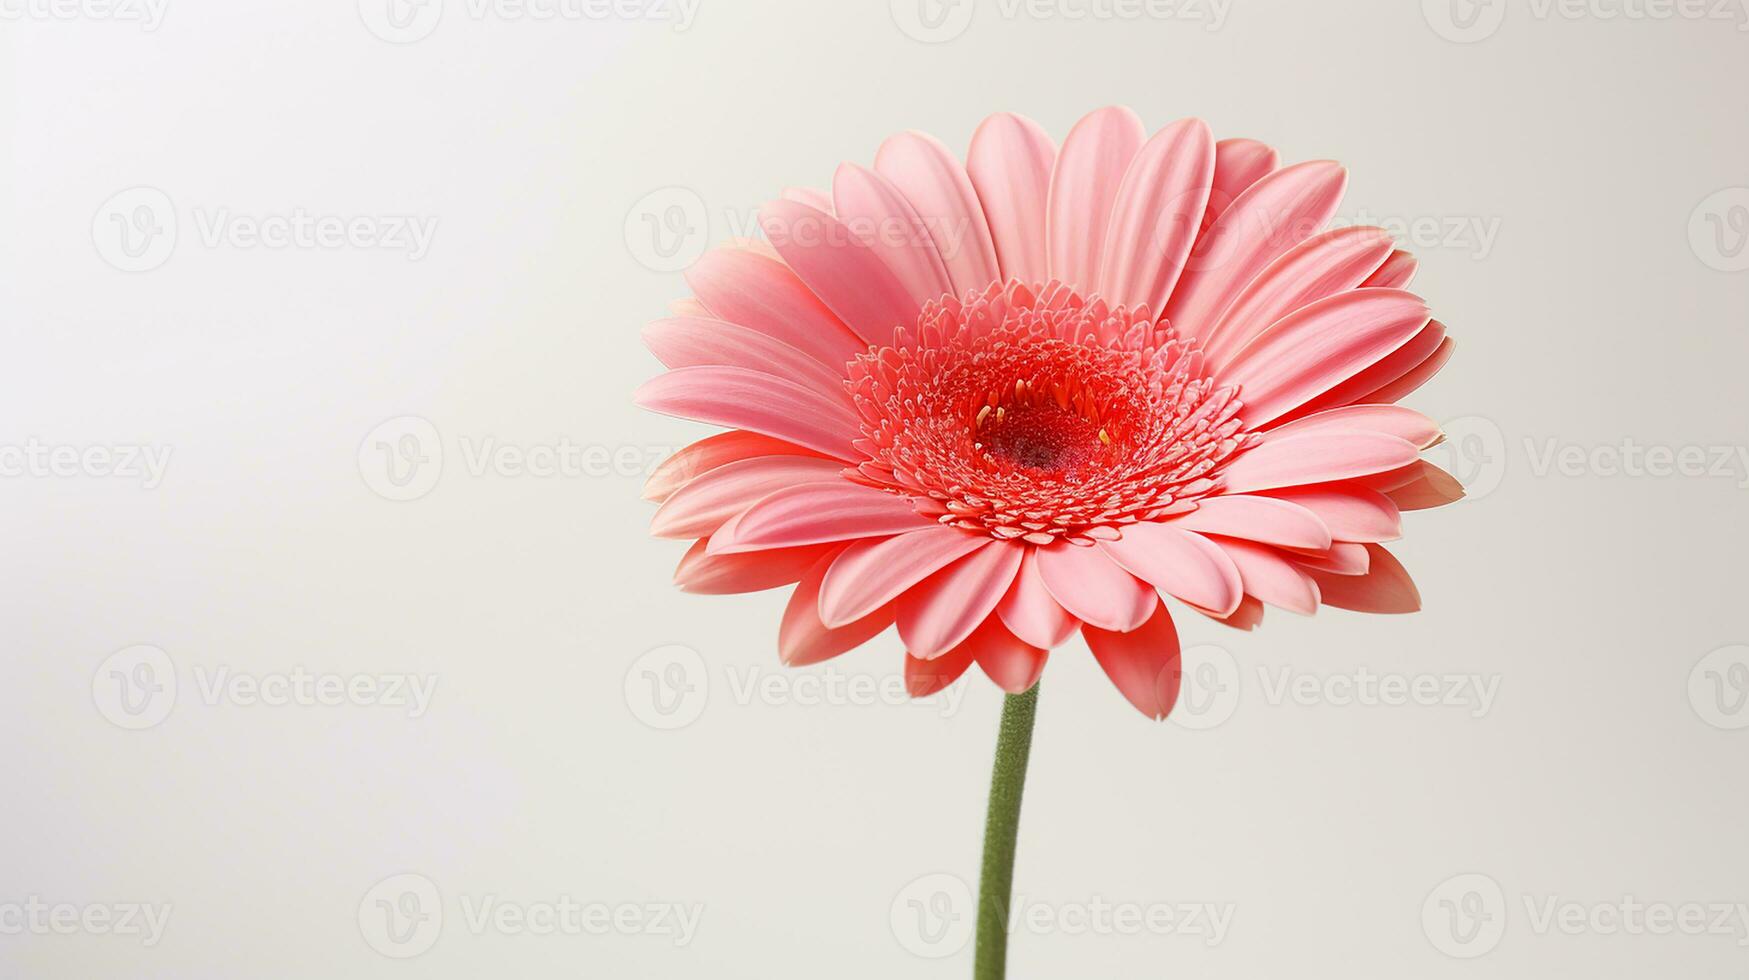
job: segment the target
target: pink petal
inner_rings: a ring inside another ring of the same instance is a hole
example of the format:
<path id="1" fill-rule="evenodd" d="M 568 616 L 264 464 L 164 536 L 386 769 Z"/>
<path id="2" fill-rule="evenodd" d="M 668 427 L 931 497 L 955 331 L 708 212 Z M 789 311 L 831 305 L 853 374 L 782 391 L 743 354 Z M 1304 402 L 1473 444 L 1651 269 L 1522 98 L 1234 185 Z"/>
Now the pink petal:
<path id="1" fill-rule="evenodd" d="M 1037 566 L 1046 589 L 1063 608 L 1084 622 L 1106 629 L 1122 632 L 1137 628 L 1148 620 L 1159 600 L 1153 590 L 1121 567 L 1102 548 L 1082 547 L 1059 543 L 1036 549 Z"/>
<path id="2" fill-rule="evenodd" d="M 833 314 L 793 272 L 780 261 L 743 249 L 724 248 L 710 251 L 684 274 L 688 283 L 713 316 L 754 329 L 786 343 L 830 365 L 844 365 L 868 345 Z"/>
<path id="3" fill-rule="evenodd" d="M 992 542 L 990 538 L 938 525 L 888 539 L 856 542 L 844 551 L 827 571 L 820 593 L 820 613 L 823 623 L 835 627 L 860 619 L 957 559 Z"/>
<path id="4" fill-rule="evenodd" d="M 1003 280 L 1014 279 L 1029 283 L 1042 283 L 1048 279 L 1046 209 L 1057 148 L 1048 134 L 1032 120 L 1011 113 L 997 113 L 984 120 L 973 135 L 966 167 L 988 222 Z"/>
<path id="5" fill-rule="evenodd" d="M 1216 163 L 1209 200 L 1203 223 L 1204 231 L 1242 194 L 1259 180 L 1276 170 L 1279 165 L 1279 156 L 1274 149 L 1256 140 L 1237 138 L 1218 141 L 1216 145 Z"/>
<path id="6" fill-rule="evenodd" d="M 784 189 L 779 193 L 782 199 L 795 202 L 828 213 L 832 213 L 832 200 L 830 194 L 821 189 L 811 188 L 790 187 Z"/>
<path id="7" fill-rule="evenodd" d="M 1009 632 L 998 619 L 992 617 L 984 622 L 961 646 L 971 651 L 975 660 L 986 675 L 1004 691 L 1011 694 L 1021 694 L 1036 684 L 1043 671 L 1048 655 L 1047 650 L 1026 643 Z"/>
<path id="8" fill-rule="evenodd" d="M 676 538 L 698 538 L 713 535 L 730 519 L 767 495 L 792 486 L 819 483 L 843 483 L 845 464 L 841 461 L 809 456 L 763 456 L 729 462 L 689 482 L 673 493 L 653 517 L 651 531 L 654 536 Z"/>
<path id="9" fill-rule="evenodd" d="M 1173 525 L 1157 523 L 1138 523 L 1124 528 L 1120 540 L 1099 542 L 1098 547 L 1106 551 L 1123 568 L 1166 593 L 1221 615 L 1231 614 L 1242 600 L 1244 592 L 1238 570 L 1220 547 L 1201 535 Z"/>
<path id="10" fill-rule="evenodd" d="M 798 349 L 757 330 L 725 321 L 707 318 L 678 317 L 654 321 L 644 328 L 643 337 L 647 347 L 669 368 L 700 366 L 734 366 L 787 378 L 831 397 L 841 397 L 850 402 L 842 364 L 831 367 Z"/>
<path id="11" fill-rule="evenodd" d="M 1363 433 L 1314 434 L 1267 440 L 1244 453 L 1226 467 L 1222 474 L 1226 494 L 1238 494 L 1341 480 L 1383 472 L 1408 465 L 1418 459 L 1416 446 L 1394 436 Z"/>
<path id="12" fill-rule="evenodd" d="M 1414 371 L 1438 352 L 1444 341 L 1445 328 L 1438 320 L 1431 320 L 1406 342 L 1371 366 L 1302 406 L 1280 417 L 1279 422 L 1366 400 L 1375 392 Z"/>
<path id="13" fill-rule="evenodd" d="M 911 656 L 933 660 L 967 639 L 991 614 L 1014 580 L 1026 549 L 1022 545 L 995 541 L 954 562 L 904 593 L 896 602 L 899 634 Z"/>
<path id="14" fill-rule="evenodd" d="M 997 613 L 1011 632 L 1030 645 L 1051 650 L 1066 641 L 1080 624 L 1049 594 L 1038 571 L 1036 549 L 1028 549 L 1022 564 L 1009 591 L 997 608 Z"/>
<path id="15" fill-rule="evenodd" d="M 685 297 L 671 302 L 668 307 L 673 316 L 685 316 L 712 317 L 710 312 L 703 303 L 692 297 Z"/>
<path id="16" fill-rule="evenodd" d="M 1413 278 L 1418 264 L 1414 256 L 1405 251 L 1395 250 L 1387 259 L 1362 285 L 1366 287 L 1395 288 L 1401 289 L 1407 287 Z"/>
<path id="17" fill-rule="evenodd" d="M 1247 421 L 1253 428 L 1260 427 L 1350 379 L 1406 343 L 1430 321 L 1429 311 L 1417 296 L 1396 290 L 1371 289 L 1346 292 L 1314 303 L 1276 322 L 1235 355 L 1218 376 L 1223 383 L 1239 386 Z"/>
<path id="18" fill-rule="evenodd" d="M 1218 539 L 1217 543 L 1236 566 L 1243 582 L 1244 591 L 1260 600 L 1303 615 L 1310 615 L 1316 611 L 1320 600 L 1319 588 L 1311 575 L 1270 548 L 1248 542 L 1230 539 Z"/>
<path id="19" fill-rule="evenodd" d="M 904 665 L 904 678 L 908 694 L 914 698 L 926 697 L 945 689 L 960 677 L 972 663 L 976 652 L 974 648 L 964 645 L 935 660 L 923 660 L 907 654 Z"/>
<path id="20" fill-rule="evenodd" d="M 779 633 L 780 660 L 788 666 L 805 666 L 825 661 L 857 647 L 878 635 L 893 623 L 895 611 L 890 604 L 859 620 L 836 629 L 827 628 L 818 617 L 818 593 L 824 574 L 841 549 L 829 552 L 818 560 L 796 586 L 785 609 Z"/>
<path id="21" fill-rule="evenodd" d="M 756 501 L 711 537 L 710 553 L 726 554 L 886 536 L 938 526 L 933 521 L 917 513 L 910 499 L 838 478 L 831 482 L 808 483 L 781 489 Z"/>
<path id="22" fill-rule="evenodd" d="M 1001 278 L 994 244 L 977 194 L 965 168 L 939 140 L 920 132 L 906 132 L 889 138 L 881 146 L 875 158 L 875 169 L 897 186 L 924 221 L 944 261 L 955 295 L 982 289 Z"/>
<path id="23" fill-rule="evenodd" d="M 1283 317 L 1314 302 L 1355 288 L 1391 254 L 1391 239 L 1380 229 L 1365 227 L 1340 228 L 1313 237 L 1281 255 L 1247 285 L 1205 337 L 1204 354 L 1211 371 L 1219 372 L 1246 344 Z"/>
<path id="24" fill-rule="evenodd" d="M 842 459 L 851 458 L 851 442 L 860 437 L 860 426 L 851 408 L 843 401 L 815 391 L 793 381 L 743 368 L 713 366 L 680 368 L 646 382 L 634 395 L 634 402 L 645 408 L 664 414 L 755 432 L 787 441 Z"/>
<path id="25" fill-rule="evenodd" d="M 684 447 L 659 464 L 648 479 L 643 492 L 645 499 L 660 502 L 664 501 L 686 483 L 718 467 L 737 460 L 761 456 L 784 455 L 800 455 L 818 458 L 812 452 L 792 443 L 749 432 L 731 431 L 710 436 Z"/>
<path id="26" fill-rule="evenodd" d="M 1400 614 L 1418 611 L 1421 606 L 1419 593 L 1405 569 L 1395 557 L 1377 544 L 1365 545 L 1370 557 L 1370 566 L 1366 574 L 1355 576 L 1334 575 L 1315 570 L 1309 571 L 1320 587 L 1324 604 L 1355 611 L 1384 614 Z"/>
<path id="27" fill-rule="evenodd" d="M 1145 624 L 1130 632 L 1112 632 L 1090 625 L 1083 627 L 1083 634 L 1093 655 L 1107 675 L 1127 700 L 1151 719 L 1162 720 L 1169 714 L 1176 702 L 1181 682 L 1180 646 L 1177 630 L 1166 607 L 1160 603 Z"/>
<path id="28" fill-rule="evenodd" d="M 1464 488 L 1456 479 L 1433 464 L 1422 462 L 1424 469 L 1410 482 L 1386 491 L 1387 495 L 1400 510 L 1421 510 L 1452 503 L 1463 498 L 1465 494 Z"/>
<path id="29" fill-rule="evenodd" d="M 675 573 L 675 583 L 684 591 L 701 594 L 732 594 L 760 591 L 794 583 L 800 580 L 814 563 L 838 546 L 822 545 L 731 555 L 711 555 L 706 553 L 708 541 L 700 539 L 683 557 Z"/>
<path id="30" fill-rule="evenodd" d="M 1247 595 L 1235 612 L 1225 617 L 1219 616 L 1201 608 L 1197 611 L 1227 626 L 1244 631 L 1255 630 L 1262 622 L 1264 611 L 1263 603 L 1254 596 Z"/>
<path id="31" fill-rule="evenodd" d="M 1215 162 L 1214 140 L 1205 122 L 1195 118 L 1178 121 L 1162 129 L 1143 146 L 1126 171 L 1116 196 L 1102 252 L 1102 266 L 1096 290 L 1109 303 L 1160 311 L 1181 273 L 1197 235 L 1207 203 Z"/>
<path id="32" fill-rule="evenodd" d="M 1392 382 L 1363 397 L 1365 401 L 1383 403 L 1396 402 L 1418 389 L 1440 371 L 1450 359 L 1454 348 L 1454 339 L 1445 336 L 1438 348 L 1424 360 Z"/>
<path id="33" fill-rule="evenodd" d="M 1272 491 L 1271 496 L 1296 504 L 1316 514 L 1337 540 L 1356 542 L 1372 542 L 1392 540 L 1401 536 L 1401 524 L 1398 507 L 1382 493 L 1354 483 L 1344 483 L 1326 486 Z"/>
<path id="34" fill-rule="evenodd" d="M 1365 545 L 1348 542 L 1335 542 L 1330 549 L 1320 553 L 1305 553 L 1290 549 L 1291 559 L 1305 568 L 1341 576 L 1356 576 L 1366 574 L 1370 563 L 1369 553 Z"/>
<path id="35" fill-rule="evenodd" d="M 909 296 L 920 302 L 937 299 L 953 290 L 944 261 L 920 215 L 899 189 L 884 176 L 853 163 L 840 164 L 833 181 L 834 214 L 893 271 Z"/>
<path id="36" fill-rule="evenodd" d="M 1047 233 L 1050 277 L 1083 289 L 1095 282 L 1101 266 L 1101 253 L 1122 177 L 1147 136 L 1139 116 L 1126 107 L 1112 106 L 1089 113 L 1074 126 L 1062 146 L 1053 171 L 1047 209 Z"/>
<path id="37" fill-rule="evenodd" d="M 913 295 L 873 249 L 868 247 L 840 221 L 825 212 L 792 202 L 774 201 L 760 209 L 760 225 L 777 251 L 813 293 L 865 342 L 880 345 L 890 344 L 896 327 L 913 325 L 923 299 Z"/>
<path id="38" fill-rule="evenodd" d="M 1346 181 L 1346 171 L 1331 161 L 1313 161 L 1282 169 L 1265 176 L 1241 194 L 1200 239 L 1164 313 L 1184 337 L 1201 338 L 1239 294 L 1260 273 L 1279 256 L 1320 229 L 1334 214 Z"/>
<path id="39" fill-rule="evenodd" d="M 1220 535 L 1268 544 L 1311 549 L 1327 549 L 1332 542 L 1332 532 L 1314 511 L 1295 503 L 1273 497 L 1231 494 L 1202 499 L 1194 512 L 1164 522 L 1169 526 L 1185 530 Z"/>
<path id="40" fill-rule="evenodd" d="M 1355 432 L 1393 435 L 1424 450 L 1441 440 L 1442 434 L 1439 425 L 1420 413 L 1400 406 L 1383 404 L 1363 404 L 1329 409 L 1301 417 L 1273 428 L 1266 434 L 1268 439 L 1320 433 L 1346 433 Z"/>

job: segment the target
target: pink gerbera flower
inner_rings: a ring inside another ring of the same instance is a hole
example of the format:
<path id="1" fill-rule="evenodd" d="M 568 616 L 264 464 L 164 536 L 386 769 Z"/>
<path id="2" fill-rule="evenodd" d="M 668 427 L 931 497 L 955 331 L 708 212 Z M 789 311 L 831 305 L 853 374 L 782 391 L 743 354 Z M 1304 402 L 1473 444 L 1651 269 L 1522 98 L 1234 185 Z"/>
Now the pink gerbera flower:
<path id="1" fill-rule="evenodd" d="M 1418 455 L 1441 437 L 1435 423 L 1395 403 L 1440 370 L 1453 343 L 1407 285 L 1416 263 L 1377 228 L 1319 231 L 1336 211 L 1346 172 L 1325 160 L 1280 167 L 1274 150 L 1253 140 L 1215 140 L 1202 120 L 1179 120 L 1149 138 L 1135 113 L 1107 107 L 1080 120 L 1059 150 L 1036 123 L 1008 113 L 979 126 L 964 165 L 932 137 L 907 132 L 884 142 L 872 168 L 843 164 L 829 194 L 792 190 L 760 212 L 767 242 L 740 243 L 708 253 L 686 276 L 696 296 L 647 329 L 647 343 L 670 370 L 641 389 L 638 402 L 656 411 L 731 428 L 671 457 L 650 480 L 656 535 L 695 539 L 675 578 L 688 591 L 729 594 L 797 584 L 778 633 L 784 663 L 812 664 L 852 649 L 897 623 L 911 693 L 929 695 L 975 664 L 1011 694 L 1033 687 L 1051 650 L 1079 631 L 1112 682 L 1144 714 L 1164 718 L 1177 698 L 1179 639 L 1163 596 L 1243 630 L 1256 626 L 1265 603 L 1309 615 L 1321 604 L 1373 612 L 1411 612 L 1420 600 L 1402 566 L 1379 544 L 1400 536 L 1400 512 L 1457 500 L 1458 484 Z"/>

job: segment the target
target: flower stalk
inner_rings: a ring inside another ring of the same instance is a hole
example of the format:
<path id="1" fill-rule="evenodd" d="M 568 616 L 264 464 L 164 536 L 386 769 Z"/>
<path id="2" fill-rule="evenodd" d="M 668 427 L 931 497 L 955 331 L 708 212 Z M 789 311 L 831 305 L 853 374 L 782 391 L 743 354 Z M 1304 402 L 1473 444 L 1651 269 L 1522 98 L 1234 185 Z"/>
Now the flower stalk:
<path id="1" fill-rule="evenodd" d="M 1024 693 L 1005 697 L 994 761 L 987 811 L 980 883 L 973 980 L 1003 980 L 1006 972 L 1007 933 L 1020 811 L 1033 733 L 1039 685 L 1035 684 Z"/>

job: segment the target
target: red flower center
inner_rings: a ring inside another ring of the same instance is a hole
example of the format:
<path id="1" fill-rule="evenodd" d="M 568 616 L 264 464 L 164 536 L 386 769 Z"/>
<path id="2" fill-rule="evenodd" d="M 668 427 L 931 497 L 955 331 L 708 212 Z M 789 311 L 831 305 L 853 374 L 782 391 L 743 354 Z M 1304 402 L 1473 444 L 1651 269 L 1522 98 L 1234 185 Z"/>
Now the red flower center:
<path id="1" fill-rule="evenodd" d="M 892 346 L 872 349 L 849 365 L 849 384 L 862 418 L 860 480 L 913 498 L 920 510 L 961 528 L 1040 543 L 1113 536 L 1121 525 L 1180 513 L 1217 488 L 1219 467 L 1249 446 L 1232 388 L 1217 388 L 1204 376 L 1197 348 L 1143 310 L 1114 309 L 1055 284 L 1035 288 L 1012 283 L 926 305 L 913 332 L 901 330 Z"/>

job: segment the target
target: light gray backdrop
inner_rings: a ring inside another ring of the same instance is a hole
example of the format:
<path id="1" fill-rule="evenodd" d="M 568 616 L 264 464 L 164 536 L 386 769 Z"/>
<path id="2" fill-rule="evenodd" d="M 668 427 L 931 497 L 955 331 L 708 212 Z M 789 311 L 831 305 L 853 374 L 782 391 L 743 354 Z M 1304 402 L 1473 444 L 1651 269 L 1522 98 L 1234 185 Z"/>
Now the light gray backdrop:
<path id="1" fill-rule="evenodd" d="M 981 677 L 921 706 L 893 698 L 896 638 L 802 674 L 775 665 L 779 594 L 692 598 L 667 585 L 681 545 L 647 540 L 639 486 L 652 461 L 704 430 L 636 411 L 628 395 L 657 369 L 637 331 L 685 291 L 677 266 L 750 225 L 754 207 L 786 185 L 824 185 L 839 159 L 867 160 L 889 132 L 924 128 L 960 151 L 987 112 L 1019 110 L 1060 136 L 1087 109 L 1128 102 L 1155 128 L 1183 114 L 1353 171 L 1344 217 L 1387 225 L 1423 260 L 1418 286 L 1457 339 L 1456 360 L 1412 402 L 1449 428 L 1441 458 L 1470 486 L 1472 500 L 1411 518 L 1399 552 L 1419 580 L 1427 609 L 1414 617 L 1272 614 L 1250 635 L 1185 615 L 1192 698 L 1175 722 L 1146 724 L 1073 643 L 1045 676 L 1017 873 L 1013 977 L 1742 977 L 1749 966 L 1749 622 L 1744 611 L 1749 329 L 1749 17 L 1737 0 L 1303 3 L 1298 0 L 898 0 L 859 4 L 733 0 L 327 0 L 2 0 L 8 83 L 0 366 L 0 738 L 0 974 L 10 977 L 967 977 L 969 902 L 999 696 Z"/>

